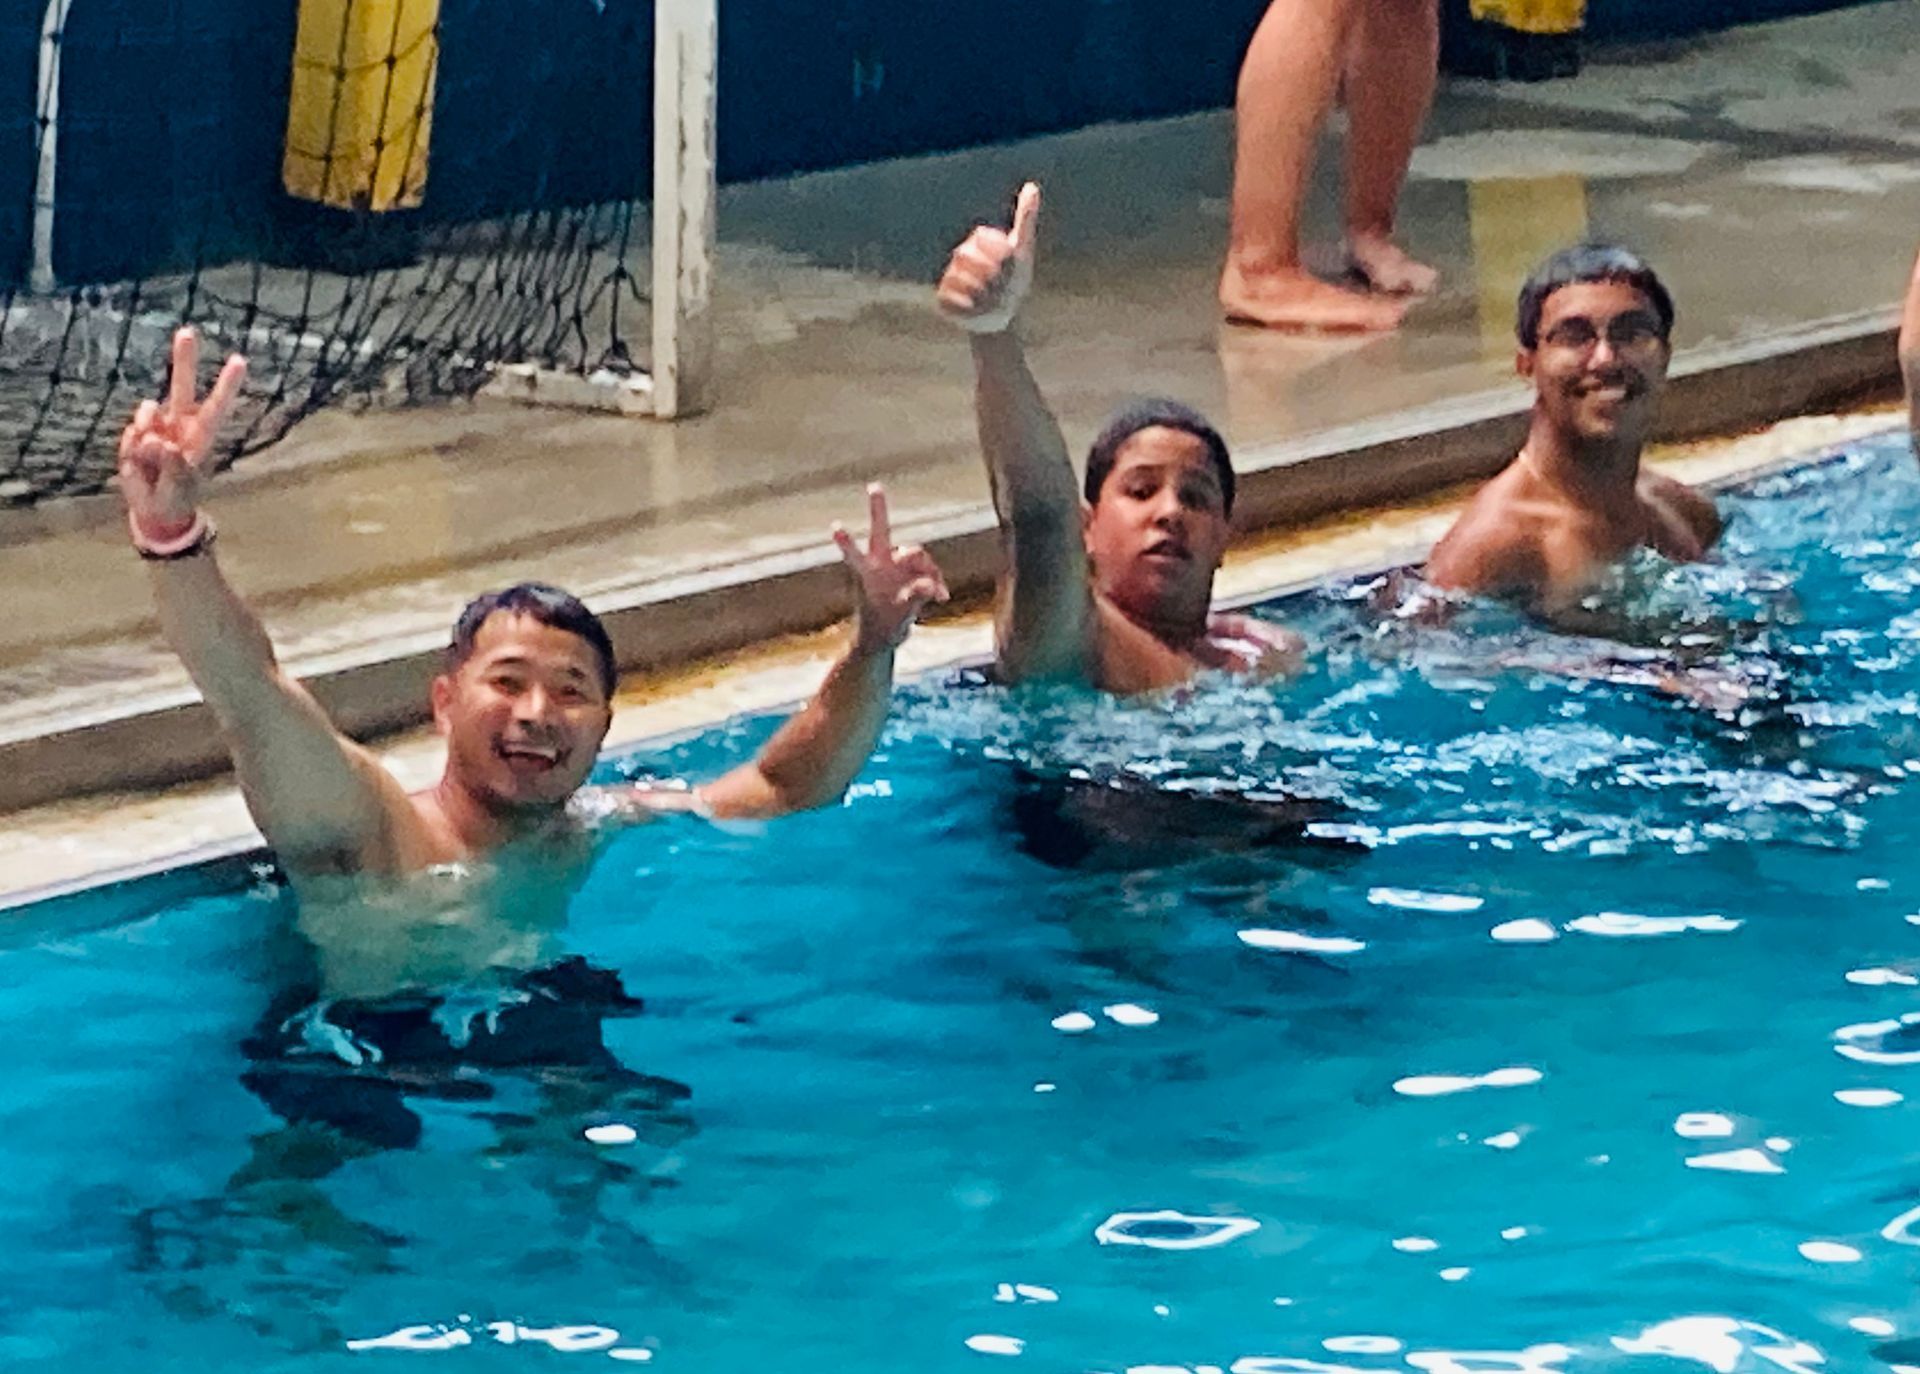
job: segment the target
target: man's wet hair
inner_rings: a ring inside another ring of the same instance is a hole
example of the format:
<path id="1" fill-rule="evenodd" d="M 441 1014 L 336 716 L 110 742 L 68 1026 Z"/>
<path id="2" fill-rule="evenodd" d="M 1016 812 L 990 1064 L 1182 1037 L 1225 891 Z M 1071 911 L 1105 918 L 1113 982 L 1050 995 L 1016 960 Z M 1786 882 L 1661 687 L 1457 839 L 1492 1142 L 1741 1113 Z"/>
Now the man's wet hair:
<path id="1" fill-rule="evenodd" d="M 445 658 L 446 672 L 454 672 L 472 656 L 479 631 L 493 614 L 524 615 L 544 625 L 575 635 L 586 641 L 595 653 L 602 689 L 611 700 L 618 675 L 612 641 L 602 621 L 576 597 L 560 588 L 537 582 L 525 582 L 482 595 L 469 603 L 457 619 Z"/>
<path id="2" fill-rule="evenodd" d="M 1659 320 L 1661 341 L 1669 341 L 1675 313 L 1672 297 L 1652 267 L 1642 257 L 1623 246 L 1591 242 L 1560 250 L 1543 261 L 1523 284 L 1517 300 L 1516 333 L 1520 345 L 1529 351 L 1538 347 L 1540 322 L 1546 301 L 1554 292 L 1567 286 L 1589 283 L 1617 283 L 1637 289 L 1652 302 Z"/>
<path id="3" fill-rule="evenodd" d="M 1160 397 L 1131 401 L 1112 416 L 1093 443 L 1087 459 L 1084 486 L 1085 499 L 1090 506 L 1097 504 L 1104 484 L 1114 467 L 1121 447 L 1133 436 L 1146 428 L 1163 427 L 1190 434 L 1202 442 L 1215 469 L 1222 492 L 1225 513 L 1231 514 L 1235 496 L 1235 476 L 1227 444 L 1215 428 L 1197 410 L 1176 401 Z"/>

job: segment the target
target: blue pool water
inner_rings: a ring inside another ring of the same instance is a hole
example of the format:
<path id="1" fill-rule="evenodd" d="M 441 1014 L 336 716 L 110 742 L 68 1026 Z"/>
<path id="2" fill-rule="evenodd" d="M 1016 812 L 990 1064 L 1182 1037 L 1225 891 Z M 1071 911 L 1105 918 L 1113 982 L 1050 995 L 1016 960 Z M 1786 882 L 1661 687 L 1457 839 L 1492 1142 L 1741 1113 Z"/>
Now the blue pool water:
<path id="1" fill-rule="evenodd" d="M 1736 494 L 1723 566 L 1638 573 L 1623 595 L 1753 700 L 1717 713 L 1647 688 L 1545 671 L 1598 653 L 1485 613 L 1467 634 L 1383 620 L 1362 588 L 1277 605 L 1321 648 L 1306 679 L 1277 687 L 1209 685 L 1170 705 L 935 686 L 914 690 L 848 806 L 754 832 L 665 823 L 619 837 L 573 905 L 564 943 L 646 1000 L 645 1014 L 606 1021 L 607 1044 L 657 1089 L 584 1106 L 499 1073 L 486 1100 L 416 1100 L 418 1146 L 365 1151 L 335 1170 L 257 1167 L 274 1124 L 239 1049 L 278 990 L 284 903 L 264 883 L 196 894 L 129 921 L 108 904 L 19 917 L 0 950 L 0 1367 L 10 1370 L 270 1371 L 350 1368 L 932 1371 L 1851 1370 L 1920 1365 L 1920 1153 L 1913 1148 L 1919 1051 L 1920 904 L 1920 474 L 1900 437 Z M 771 727 L 753 720 L 618 766 L 711 775 Z M 1322 797 L 1312 841 L 1253 796 Z"/>

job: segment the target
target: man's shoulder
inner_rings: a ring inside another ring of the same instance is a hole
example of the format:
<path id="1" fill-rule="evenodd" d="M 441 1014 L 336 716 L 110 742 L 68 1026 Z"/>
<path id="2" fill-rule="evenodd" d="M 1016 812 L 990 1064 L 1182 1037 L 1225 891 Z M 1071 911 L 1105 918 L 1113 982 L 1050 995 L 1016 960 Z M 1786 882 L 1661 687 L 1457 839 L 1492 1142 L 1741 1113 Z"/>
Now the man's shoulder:
<path id="1" fill-rule="evenodd" d="M 1494 483 L 1503 483 L 1504 474 L 1479 492 L 1431 551 L 1426 567 L 1426 577 L 1437 585 L 1464 591 L 1500 591 L 1512 582 L 1530 577 L 1540 564 L 1550 523 L 1547 512 L 1506 484 L 1496 491 Z"/>
<path id="2" fill-rule="evenodd" d="M 1699 539 L 1703 547 L 1712 545 L 1721 533 L 1722 523 L 1716 503 L 1711 495 L 1664 473 L 1648 472 L 1643 474 L 1641 488 L 1642 499 L 1653 508 L 1655 515 L 1679 520 Z"/>

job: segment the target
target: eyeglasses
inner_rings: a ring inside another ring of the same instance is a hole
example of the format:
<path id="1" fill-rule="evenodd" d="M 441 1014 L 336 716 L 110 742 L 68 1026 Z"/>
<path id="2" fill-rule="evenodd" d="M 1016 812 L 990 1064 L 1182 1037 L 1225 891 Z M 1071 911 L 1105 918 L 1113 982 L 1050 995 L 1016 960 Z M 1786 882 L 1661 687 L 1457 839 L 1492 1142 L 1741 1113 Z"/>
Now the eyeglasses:
<path id="1" fill-rule="evenodd" d="M 1615 353 L 1643 351 L 1665 340 L 1659 321 L 1649 313 L 1637 311 L 1617 316 L 1601 325 L 1590 319 L 1576 316 L 1559 321 L 1541 335 L 1541 343 L 1549 348 L 1585 354 L 1592 352 L 1603 337 Z"/>

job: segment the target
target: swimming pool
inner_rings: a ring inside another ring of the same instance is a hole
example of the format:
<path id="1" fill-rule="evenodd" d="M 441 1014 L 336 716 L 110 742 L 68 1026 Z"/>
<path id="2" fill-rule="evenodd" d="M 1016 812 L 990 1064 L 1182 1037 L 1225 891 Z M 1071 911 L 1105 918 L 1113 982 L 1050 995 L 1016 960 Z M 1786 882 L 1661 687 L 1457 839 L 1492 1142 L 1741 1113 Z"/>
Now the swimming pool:
<path id="1" fill-rule="evenodd" d="M 580 1108 L 500 1073 L 478 1094 L 413 1098 L 419 1146 L 367 1150 L 326 1176 L 254 1145 L 274 1127 L 241 1049 L 278 987 L 280 898 L 238 864 L 20 915 L 0 955 L 0 1033 L 12 1065 L 0 1102 L 0 1357 L 7 1370 L 269 1371 L 342 1367 L 1173 1371 L 1849 1369 L 1920 1363 L 1920 1162 L 1910 1147 L 1920 988 L 1920 479 L 1901 435 L 1734 495 L 1727 566 L 1644 576 L 1630 592 L 1676 636 L 1717 636 L 1716 617 L 1746 624 L 1727 660 L 1755 700 L 1720 715 L 1645 689 L 1502 664 L 1576 662 L 1593 651 L 1487 617 L 1473 636 L 1383 621 L 1362 589 L 1337 588 L 1278 607 L 1323 646 L 1309 677 L 1284 687 L 1208 686 L 1169 706 L 931 686 L 909 692 L 879 757 L 844 808 L 754 831 L 665 823 L 620 837 L 574 905 L 565 943 L 647 1003 L 604 1024 L 607 1042 L 645 1090 Z M 614 765 L 711 774 L 771 728 L 754 719 Z"/>

